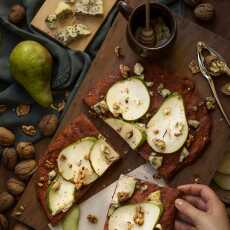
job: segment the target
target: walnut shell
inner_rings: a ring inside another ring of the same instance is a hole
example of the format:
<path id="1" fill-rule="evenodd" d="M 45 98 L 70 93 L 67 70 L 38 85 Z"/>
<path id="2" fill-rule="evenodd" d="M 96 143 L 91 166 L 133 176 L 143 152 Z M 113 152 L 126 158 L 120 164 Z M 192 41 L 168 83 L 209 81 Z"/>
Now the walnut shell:
<path id="1" fill-rule="evenodd" d="M 2 127 L 0 127 L 0 145 L 5 146 L 9 146 L 13 145 L 15 140 L 15 136 L 9 129 Z"/>
<path id="2" fill-rule="evenodd" d="M 10 12 L 8 16 L 8 20 L 12 23 L 16 25 L 18 25 L 22 24 L 24 20 L 26 15 L 26 11 L 24 7 L 22 5 L 18 4 L 12 6 Z"/>
<path id="3" fill-rule="evenodd" d="M 24 191 L 25 187 L 25 183 L 15 178 L 11 178 L 7 181 L 6 186 L 7 184 L 7 189 L 11 194 L 15 195 L 19 195 Z"/>
<path id="4" fill-rule="evenodd" d="M 0 228 L 1 230 L 5 230 L 9 229 L 9 226 L 8 221 L 6 217 L 4 215 L 0 214 Z"/>
<path id="5" fill-rule="evenodd" d="M 41 120 L 38 126 L 44 136 L 52 136 L 56 130 L 58 123 L 58 119 L 56 115 L 54 114 L 47 114 L 49 115 L 45 115 Z"/>
<path id="6" fill-rule="evenodd" d="M 200 20 L 204 21 L 208 21 L 212 19 L 213 18 L 215 14 L 215 10 L 213 5 L 210 3 L 204 3 L 200 4 L 195 8 L 194 13 L 195 17 Z"/>
<path id="7" fill-rule="evenodd" d="M 184 0 L 184 1 L 188 6 L 193 7 L 197 6 L 201 1 L 202 0 Z"/>
<path id="8" fill-rule="evenodd" d="M 19 177 L 18 178 L 22 180 L 26 180 L 29 179 L 30 176 L 36 171 L 37 167 L 36 161 L 34 160 L 26 160 L 19 162 L 15 167 L 15 175 Z"/>
<path id="9" fill-rule="evenodd" d="M 21 159 L 29 159 L 34 157 L 35 155 L 35 149 L 34 145 L 30 142 L 18 142 L 16 148 L 16 150 L 18 154 Z"/>
<path id="10" fill-rule="evenodd" d="M 9 148 L 5 148 L 3 151 L 2 156 L 2 160 L 3 164 L 7 169 L 12 170 L 13 170 L 15 166 L 17 163 L 17 154 L 15 148 L 11 147 Z"/>
<path id="11" fill-rule="evenodd" d="M 18 223 L 14 225 L 13 230 L 30 230 L 31 228 L 21 223 Z"/>
<path id="12" fill-rule="evenodd" d="M 14 205 L 15 201 L 14 197 L 10 194 L 7 192 L 1 192 L 0 195 L 0 212 L 3 212 L 9 209 Z"/>

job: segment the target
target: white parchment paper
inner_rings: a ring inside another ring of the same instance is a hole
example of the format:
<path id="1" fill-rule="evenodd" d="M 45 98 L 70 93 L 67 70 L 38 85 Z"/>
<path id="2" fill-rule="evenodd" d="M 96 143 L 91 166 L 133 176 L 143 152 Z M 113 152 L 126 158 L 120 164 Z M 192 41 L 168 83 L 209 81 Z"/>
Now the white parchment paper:
<path id="1" fill-rule="evenodd" d="M 106 219 L 107 211 L 109 207 L 115 188 L 117 182 L 114 182 L 114 183 L 104 189 L 87 200 L 80 204 L 80 213 L 79 230 L 102 230 Z M 151 182 L 153 182 L 162 186 L 165 185 L 165 184 L 163 180 L 157 180 L 153 179 L 153 175 L 155 172 L 149 164 L 145 164 L 132 171 L 128 174 L 137 178 Z M 98 217 L 98 223 L 96 224 L 92 224 L 88 222 L 87 217 L 90 214 L 94 215 Z M 52 227 L 53 226 L 49 224 L 50 230 L 62 230 L 62 228 L 59 224 L 59 226 Z"/>

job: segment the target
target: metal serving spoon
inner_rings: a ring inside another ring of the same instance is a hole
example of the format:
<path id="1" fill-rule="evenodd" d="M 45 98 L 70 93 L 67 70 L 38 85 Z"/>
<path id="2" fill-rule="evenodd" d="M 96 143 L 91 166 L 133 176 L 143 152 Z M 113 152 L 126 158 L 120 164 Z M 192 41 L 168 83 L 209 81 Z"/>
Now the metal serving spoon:
<path id="1" fill-rule="evenodd" d="M 213 79 L 212 79 L 212 74 L 210 74 L 214 71 L 207 70 L 207 69 L 205 66 L 205 58 L 202 53 L 203 53 L 204 49 L 207 49 L 209 51 L 210 51 L 217 56 L 217 52 L 216 52 L 209 48 L 208 49 L 207 48 L 207 46 L 202 42 L 198 42 L 197 47 L 197 52 L 198 62 L 200 69 L 201 72 L 206 79 L 207 79 L 211 89 L 214 97 L 218 105 L 220 110 L 226 121 L 229 127 L 230 127 L 230 121 L 226 113 L 225 112 L 223 107 L 221 103 L 217 94 Z M 214 76 L 220 76 L 218 75 L 213 75 Z M 218 56 L 220 56 L 219 54 Z"/>

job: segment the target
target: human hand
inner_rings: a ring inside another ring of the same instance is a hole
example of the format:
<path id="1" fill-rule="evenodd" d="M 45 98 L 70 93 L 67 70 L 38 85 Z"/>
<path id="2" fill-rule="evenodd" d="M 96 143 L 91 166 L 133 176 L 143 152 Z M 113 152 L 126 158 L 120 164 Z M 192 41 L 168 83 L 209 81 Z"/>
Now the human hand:
<path id="1" fill-rule="evenodd" d="M 178 210 L 178 217 L 175 223 L 175 230 L 230 230 L 230 226 L 228 217 L 224 205 L 217 196 L 208 186 L 199 184 L 192 184 L 188 185 L 179 186 L 178 189 L 184 194 L 182 198 L 175 201 L 175 205 Z"/>

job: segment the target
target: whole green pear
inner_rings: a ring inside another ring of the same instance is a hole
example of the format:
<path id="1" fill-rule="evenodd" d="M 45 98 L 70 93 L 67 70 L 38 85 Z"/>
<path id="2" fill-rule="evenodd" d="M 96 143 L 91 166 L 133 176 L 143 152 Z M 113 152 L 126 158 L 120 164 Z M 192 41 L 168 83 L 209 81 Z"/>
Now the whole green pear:
<path id="1" fill-rule="evenodd" d="M 27 40 L 19 43 L 12 51 L 9 58 L 10 66 L 11 73 L 13 77 L 32 97 L 37 103 L 44 107 L 48 107 L 49 105 L 53 103 L 53 99 L 51 89 L 51 79 L 52 73 L 53 59 L 49 51 L 43 46 L 39 42 Z"/>

